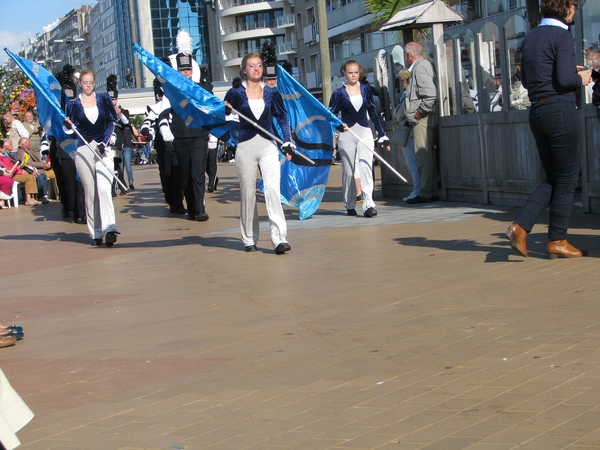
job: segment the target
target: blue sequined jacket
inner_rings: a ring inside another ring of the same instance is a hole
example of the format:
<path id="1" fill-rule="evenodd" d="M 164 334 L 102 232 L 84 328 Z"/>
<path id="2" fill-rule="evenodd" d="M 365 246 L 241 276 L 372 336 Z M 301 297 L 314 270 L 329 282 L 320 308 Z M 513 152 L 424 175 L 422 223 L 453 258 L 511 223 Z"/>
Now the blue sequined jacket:
<path id="1" fill-rule="evenodd" d="M 290 126 L 280 93 L 275 88 L 263 87 L 263 99 L 265 104 L 265 108 L 260 118 L 256 120 L 249 105 L 246 93 L 246 89 L 243 85 L 239 87 L 230 89 L 226 94 L 225 99 L 233 108 L 257 123 L 271 133 L 277 135 L 273 126 L 273 117 L 276 119 L 284 135 L 283 142 L 291 142 L 290 131 Z M 240 118 L 240 131 L 238 137 L 238 142 L 243 142 L 251 139 L 259 134 L 266 139 L 273 140 L 244 119 Z"/>
<path id="2" fill-rule="evenodd" d="M 329 109 L 335 115 L 342 114 L 342 120 L 348 127 L 352 127 L 357 123 L 364 127 L 369 128 L 369 117 L 373 123 L 380 139 L 385 133 L 376 110 L 375 104 L 372 92 L 369 86 L 361 83 L 360 88 L 363 100 L 361 107 L 357 112 L 351 101 L 345 86 L 340 88 L 333 92 L 330 102 Z"/>
<path id="3" fill-rule="evenodd" d="M 95 141 L 107 145 L 114 131 L 114 123 L 118 118 L 110 97 L 105 93 L 96 93 L 96 102 L 98 109 L 98 118 L 95 123 L 91 123 L 85 114 L 81 101 L 79 97 L 69 102 L 66 106 L 66 114 L 71 120 L 75 126 L 87 142 Z M 78 147 L 86 144 L 78 137 Z"/>

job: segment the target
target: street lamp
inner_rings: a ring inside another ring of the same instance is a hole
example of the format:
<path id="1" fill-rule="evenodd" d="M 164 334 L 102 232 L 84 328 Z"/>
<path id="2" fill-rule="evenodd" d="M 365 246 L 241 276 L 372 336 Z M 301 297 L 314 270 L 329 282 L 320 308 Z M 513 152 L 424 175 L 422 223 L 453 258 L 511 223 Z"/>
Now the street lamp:
<path id="1" fill-rule="evenodd" d="M 83 42 L 86 40 L 85 39 L 78 37 L 71 37 L 73 38 L 59 39 L 54 40 L 54 43 L 65 43 L 68 47 L 67 51 L 69 63 L 72 67 L 74 65 L 74 61 L 73 63 L 74 57 L 74 47 L 75 43 L 79 42 Z"/>

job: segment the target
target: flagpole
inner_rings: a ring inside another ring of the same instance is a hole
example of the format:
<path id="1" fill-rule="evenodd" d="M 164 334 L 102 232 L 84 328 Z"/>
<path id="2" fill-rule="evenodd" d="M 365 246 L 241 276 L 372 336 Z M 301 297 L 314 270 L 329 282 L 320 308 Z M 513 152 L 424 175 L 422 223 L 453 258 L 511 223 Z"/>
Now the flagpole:
<path id="1" fill-rule="evenodd" d="M 402 180 L 407 183 L 409 182 L 398 172 L 384 159 L 367 145 L 358 135 L 354 133 L 351 129 L 347 128 L 347 131 L 351 134 L 369 150 L 375 157 L 389 169 Z"/>
<path id="2" fill-rule="evenodd" d="M 257 123 L 233 108 L 231 108 L 232 112 L 236 114 L 242 118 L 273 139 L 281 145 L 284 144 L 283 140 L 271 133 Z M 317 165 L 314 161 L 303 154 L 297 151 L 296 149 L 292 148 L 293 152 L 297 155 L 304 159 L 312 165 Z"/>

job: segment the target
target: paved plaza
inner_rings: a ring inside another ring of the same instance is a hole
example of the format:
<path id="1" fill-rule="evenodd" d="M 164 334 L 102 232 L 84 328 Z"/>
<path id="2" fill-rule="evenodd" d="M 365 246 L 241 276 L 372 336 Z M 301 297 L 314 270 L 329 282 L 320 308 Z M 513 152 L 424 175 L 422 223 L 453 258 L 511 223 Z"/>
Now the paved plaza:
<path id="1" fill-rule="evenodd" d="M 376 194 L 377 218 L 348 217 L 341 202 L 341 166 L 333 166 L 325 201 L 312 219 L 299 221 L 297 210 L 285 207 L 292 252 L 276 257 L 270 243 L 264 203 L 259 204 L 262 227 L 258 253 L 244 253 L 239 231 L 239 192 L 233 164 L 220 164 L 218 191 L 207 195 L 208 222 L 194 222 L 168 212 L 163 201 L 156 166 L 135 166 L 136 191 L 115 199 L 120 237 L 114 248 L 91 248 L 86 226 L 64 222 L 58 202 L 33 208 L 23 206 L 0 211 L 0 282 L 1 322 L 23 325 L 26 337 L 14 347 L 0 349 L 0 367 L 36 416 L 18 435 L 24 450 L 71 449 L 272 449 L 387 449 L 410 450 L 600 449 L 600 217 L 576 212 L 571 221 L 570 242 L 591 252 L 588 258 L 550 261 L 545 256 L 547 213 L 529 236 L 529 259 L 513 255 L 503 233 L 518 213 L 516 209 L 444 202 L 409 206 L 397 199 L 382 199 L 377 167 Z"/>

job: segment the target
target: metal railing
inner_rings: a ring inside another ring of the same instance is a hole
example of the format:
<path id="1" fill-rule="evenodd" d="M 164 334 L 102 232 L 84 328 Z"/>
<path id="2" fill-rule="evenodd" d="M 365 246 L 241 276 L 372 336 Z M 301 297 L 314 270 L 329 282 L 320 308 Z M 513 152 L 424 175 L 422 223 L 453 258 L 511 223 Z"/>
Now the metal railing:
<path id="1" fill-rule="evenodd" d="M 232 7 L 248 5 L 257 3 L 261 3 L 269 1 L 274 1 L 272 0 L 224 0 L 222 4 L 224 8 L 228 8 Z"/>
<path id="2" fill-rule="evenodd" d="M 263 21 L 258 21 L 250 23 L 237 24 L 232 26 L 224 27 L 222 30 L 222 35 L 226 35 L 234 33 L 270 28 L 277 28 L 277 20 L 265 20 Z"/>
<path id="3" fill-rule="evenodd" d="M 277 27 L 281 28 L 282 27 L 291 26 L 295 25 L 295 17 L 293 14 L 289 14 L 278 18 L 276 19 L 277 23 Z"/>

